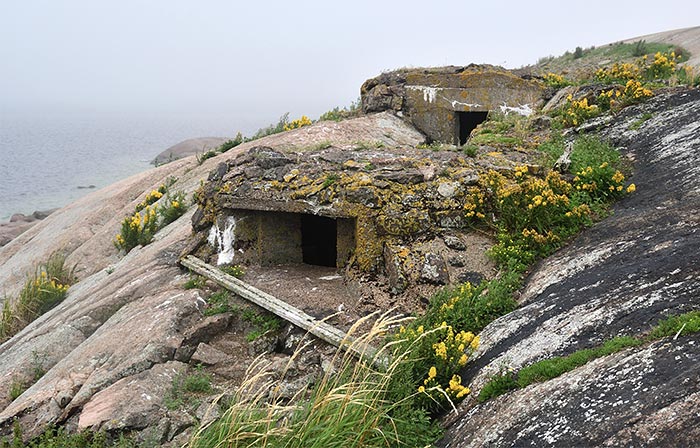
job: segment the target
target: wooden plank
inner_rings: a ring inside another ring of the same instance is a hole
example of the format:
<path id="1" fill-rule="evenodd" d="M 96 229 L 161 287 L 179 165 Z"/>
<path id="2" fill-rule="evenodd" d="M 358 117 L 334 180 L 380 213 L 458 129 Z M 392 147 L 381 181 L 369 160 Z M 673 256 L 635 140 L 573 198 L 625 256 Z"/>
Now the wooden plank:
<path id="1" fill-rule="evenodd" d="M 341 330 L 323 321 L 318 320 L 287 303 L 248 284 L 189 254 L 179 261 L 182 265 L 263 308 L 335 346 L 344 350 L 348 350 L 356 356 L 384 364 L 386 360 L 375 360 L 377 350 L 365 344 L 359 344 Z"/>

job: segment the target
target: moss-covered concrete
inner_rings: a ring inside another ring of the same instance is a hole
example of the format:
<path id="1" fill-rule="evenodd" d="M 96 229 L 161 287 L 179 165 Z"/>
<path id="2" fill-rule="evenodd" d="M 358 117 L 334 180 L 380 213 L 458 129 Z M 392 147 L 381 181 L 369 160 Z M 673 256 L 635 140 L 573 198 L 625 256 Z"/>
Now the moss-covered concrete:
<path id="1" fill-rule="evenodd" d="M 459 122 L 456 112 L 493 111 L 502 107 L 511 108 L 534 107 L 542 101 L 544 90 L 540 82 L 522 77 L 510 71 L 489 65 L 472 65 L 467 67 L 447 67 L 436 69 L 408 69 L 387 73 L 366 81 L 361 90 L 362 107 L 365 112 L 392 110 L 399 112 L 417 128 L 432 140 L 452 144 L 459 144 Z"/>

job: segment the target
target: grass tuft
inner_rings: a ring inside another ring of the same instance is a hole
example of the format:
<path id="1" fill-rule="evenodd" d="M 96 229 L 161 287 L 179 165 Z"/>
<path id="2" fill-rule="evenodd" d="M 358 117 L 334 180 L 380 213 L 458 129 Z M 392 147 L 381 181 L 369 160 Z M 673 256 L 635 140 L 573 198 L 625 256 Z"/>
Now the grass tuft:
<path id="1" fill-rule="evenodd" d="M 74 268 L 68 268 L 65 264 L 65 256 L 58 252 L 51 255 L 46 262 L 38 266 L 32 274 L 28 276 L 23 287 L 14 301 L 7 297 L 4 299 L 3 306 L 0 316 L 0 342 L 4 342 L 38 317 L 52 308 L 65 299 L 68 289 L 76 280 L 74 273 Z"/>

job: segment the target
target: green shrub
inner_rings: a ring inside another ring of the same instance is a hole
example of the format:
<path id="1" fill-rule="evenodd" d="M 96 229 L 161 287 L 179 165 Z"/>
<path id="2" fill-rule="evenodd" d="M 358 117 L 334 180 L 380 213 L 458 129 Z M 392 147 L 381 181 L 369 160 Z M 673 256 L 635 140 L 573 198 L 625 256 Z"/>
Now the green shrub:
<path id="1" fill-rule="evenodd" d="M 58 252 L 51 255 L 47 261 L 36 268 L 33 274 L 29 275 L 16 300 L 12 301 L 6 297 L 3 304 L 2 312 L 0 316 L 0 342 L 7 340 L 35 319 L 52 308 L 65 299 L 69 288 L 75 281 L 74 268 L 65 267 L 65 256 Z"/>
<path id="2" fill-rule="evenodd" d="M 320 116 L 318 121 L 334 121 L 338 122 L 347 119 L 356 117 L 361 114 L 361 103 L 359 97 L 356 101 L 352 102 L 350 106 L 342 108 L 336 107 L 324 113 Z"/>
<path id="3" fill-rule="evenodd" d="M 196 158 L 198 165 L 205 163 L 203 162 L 218 155 L 218 152 L 215 150 L 207 150 L 196 154 Z"/>
<path id="4" fill-rule="evenodd" d="M 561 75 L 549 72 L 542 77 L 544 82 L 546 86 L 557 89 L 573 84 Z"/>
<path id="5" fill-rule="evenodd" d="M 507 369 L 501 369 L 501 372 L 490 379 L 482 388 L 479 394 L 478 399 L 479 402 L 483 402 L 519 388 L 514 372 L 510 371 L 503 371 Z"/>
<path id="6" fill-rule="evenodd" d="M 647 54 L 647 48 L 646 41 L 644 40 L 639 40 L 634 43 L 634 49 L 632 53 L 633 57 L 641 57 Z"/>
<path id="7" fill-rule="evenodd" d="M 191 393 L 208 393 L 212 391 L 211 378 L 209 375 L 204 372 L 202 366 L 196 366 L 195 372 L 185 377 L 182 382 L 182 390 Z"/>
<path id="8" fill-rule="evenodd" d="M 473 157 L 472 158 L 476 157 L 479 147 L 480 146 L 472 144 L 468 144 L 464 146 L 463 145 L 462 149 L 465 154 L 469 157 Z"/>
<path id="9" fill-rule="evenodd" d="M 159 207 L 158 212 L 161 218 L 158 228 L 162 228 L 175 221 L 187 211 L 187 207 L 185 193 L 181 191 L 178 191 L 172 194 L 168 193 L 165 198 L 163 204 Z"/>
<path id="10" fill-rule="evenodd" d="M 303 114 L 302 117 L 298 119 L 293 120 L 285 124 L 284 128 L 283 126 L 284 131 L 287 131 L 311 125 L 314 122 L 310 118 Z"/>
<path id="11" fill-rule="evenodd" d="M 147 194 L 144 200 L 136 206 L 134 214 L 126 217 L 122 220 L 120 232 L 115 237 L 113 243 L 118 250 L 123 250 L 127 253 L 137 246 L 145 246 L 151 242 L 156 232 L 178 218 L 186 212 L 187 208 L 185 195 L 181 190 L 171 194 L 169 189 L 178 179 L 169 177 L 167 183 L 160 186 L 158 190 L 154 190 Z M 162 199 L 161 204 L 154 203 Z"/>
<path id="12" fill-rule="evenodd" d="M 271 135 L 283 132 L 285 131 L 285 126 L 287 126 L 289 122 L 289 113 L 287 112 L 281 116 L 276 124 L 271 124 L 266 127 L 261 128 L 257 130 L 255 134 L 251 137 L 246 139 L 246 141 L 250 141 L 255 140 Z"/>
<path id="13" fill-rule="evenodd" d="M 233 148 L 243 143 L 244 141 L 244 136 L 239 131 L 234 139 L 230 139 L 221 144 L 217 149 L 218 153 L 223 153 L 228 151 Z"/>
<path id="14" fill-rule="evenodd" d="M 167 188 L 165 184 L 161 184 L 158 189 L 152 191 L 145 196 L 144 200 L 135 207 L 135 211 L 139 212 L 143 210 L 148 206 L 153 204 L 159 200 L 167 192 Z"/>
<path id="15" fill-rule="evenodd" d="M 117 249 L 123 250 L 127 253 L 137 246 L 142 245 L 146 245 L 150 243 L 158 229 L 158 219 L 157 215 L 158 209 L 157 205 L 152 206 L 148 205 L 143 211 L 143 214 L 137 210 L 132 216 L 127 216 L 122 220 L 120 233 L 115 236 L 114 244 Z"/>

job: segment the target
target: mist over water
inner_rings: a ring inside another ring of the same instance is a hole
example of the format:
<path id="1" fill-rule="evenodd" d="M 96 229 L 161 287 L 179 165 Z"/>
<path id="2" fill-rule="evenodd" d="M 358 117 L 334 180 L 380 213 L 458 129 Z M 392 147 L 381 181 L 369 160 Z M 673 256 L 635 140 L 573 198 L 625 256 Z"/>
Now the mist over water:
<path id="1" fill-rule="evenodd" d="M 229 116 L 195 114 L 191 116 L 159 114 L 94 113 L 88 112 L 56 113 L 39 112 L 6 113 L 0 114 L 0 222 L 6 222 L 13 213 L 29 214 L 36 210 L 45 210 L 63 206 L 88 193 L 151 167 L 150 162 L 161 151 L 185 139 L 208 136 L 232 136 L 239 130 L 248 133 L 250 127 Z"/>

